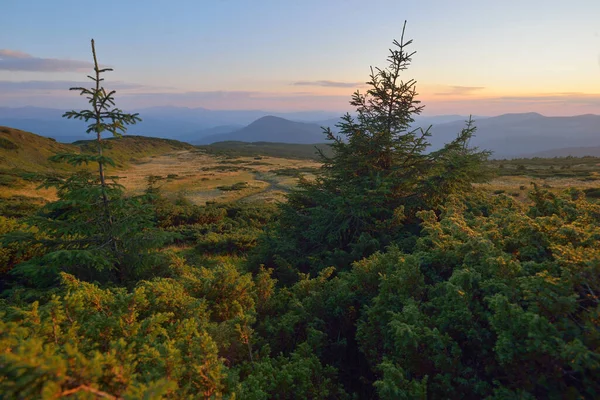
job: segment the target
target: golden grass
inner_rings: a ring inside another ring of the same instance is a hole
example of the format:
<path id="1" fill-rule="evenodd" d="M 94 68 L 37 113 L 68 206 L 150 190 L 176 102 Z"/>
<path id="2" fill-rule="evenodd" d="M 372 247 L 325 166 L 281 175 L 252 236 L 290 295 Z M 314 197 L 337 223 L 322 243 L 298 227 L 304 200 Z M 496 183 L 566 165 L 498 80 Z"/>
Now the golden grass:
<path id="1" fill-rule="evenodd" d="M 207 201 L 223 202 L 241 200 L 252 200 L 275 201 L 282 198 L 286 190 L 295 185 L 297 179 L 273 174 L 270 170 L 285 168 L 301 168 L 305 167 L 318 168 L 320 164 L 310 160 L 300 160 L 270 157 L 265 157 L 258 163 L 251 157 L 240 157 L 232 159 L 222 156 L 214 156 L 195 150 L 185 151 L 147 158 L 123 171 L 119 171 L 120 181 L 130 193 L 141 193 L 147 187 L 147 177 L 151 175 L 158 176 L 165 178 L 169 175 L 177 175 L 176 179 L 161 179 L 158 184 L 164 193 L 173 197 L 182 194 L 196 204 L 203 204 Z M 244 182 L 248 184 L 247 188 L 235 191 L 226 191 L 218 189 L 219 186 L 230 186 L 239 182 Z M 219 170 L 219 168 L 234 168 L 239 170 Z"/>
<path id="2" fill-rule="evenodd" d="M 128 193 L 141 194 L 147 186 L 147 179 L 150 175 L 162 177 L 157 184 L 166 196 L 172 198 L 182 195 L 196 204 L 202 205 L 209 201 L 223 202 L 236 201 L 255 201 L 274 202 L 284 200 L 285 193 L 297 184 L 297 178 L 278 175 L 269 171 L 287 168 L 317 168 L 321 165 L 317 161 L 268 157 L 263 157 L 258 161 L 251 157 L 240 157 L 232 158 L 208 154 L 200 150 L 187 150 L 172 151 L 159 155 L 152 155 L 137 160 L 118 170 L 108 168 L 108 174 L 119 176 L 119 183 L 123 185 Z M 533 182 L 540 186 L 556 192 L 573 187 L 582 189 L 600 186 L 599 181 L 586 181 L 576 178 L 533 178 L 521 176 L 505 176 L 494 178 L 488 183 L 478 185 L 492 192 L 501 190 L 524 199 Z M 36 190 L 37 183 L 24 182 L 16 188 L 3 188 L 0 192 L 0 198 L 15 195 L 31 197 L 42 197 L 48 200 L 56 200 L 56 192 L 51 189 Z M 219 189 L 220 186 L 229 186 L 244 181 L 248 186 L 241 190 L 228 191 Z"/>
<path id="3" fill-rule="evenodd" d="M 0 190 L 0 198 L 8 198 L 14 196 L 37 197 L 42 198 L 48 201 L 53 201 L 57 200 L 56 190 L 52 188 L 48 189 L 36 189 L 40 185 L 37 183 L 27 182 L 25 183 L 18 186 L 20 187 L 13 187 L 7 188 L 5 187 Z"/>
<path id="4" fill-rule="evenodd" d="M 535 178 L 523 176 L 506 176 L 494 178 L 488 183 L 476 185 L 493 190 L 519 190 L 520 186 L 524 186 L 528 189 L 532 188 L 532 184 L 534 183 L 542 187 L 558 190 L 564 190 L 570 188 L 576 188 L 583 189 L 597 187 L 600 185 L 599 181 L 586 181 L 576 178 L 553 177 L 547 178 Z"/>

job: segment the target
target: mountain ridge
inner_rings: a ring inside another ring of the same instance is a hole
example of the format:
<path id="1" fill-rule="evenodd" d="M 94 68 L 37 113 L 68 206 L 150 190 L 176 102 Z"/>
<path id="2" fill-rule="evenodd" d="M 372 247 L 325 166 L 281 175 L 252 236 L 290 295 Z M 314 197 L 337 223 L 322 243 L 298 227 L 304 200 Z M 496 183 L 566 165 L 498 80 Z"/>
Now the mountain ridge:
<path id="1" fill-rule="evenodd" d="M 65 163 L 55 163 L 48 160 L 51 156 L 61 153 L 96 153 L 96 144 L 94 140 L 83 140 L 70 144 L 60 143 L 53 139 L 30 132 L 3 126 L 0 126 L 0 171 L 20 171 L 33 172 L 53 170 L 58 171 L 65 171 L 73 169 Z M 118 166 L 123 166 L 137 159 L 179 150 L 193 150 L 194 146 L 174 140 L 130 135 L 126 135 L 121 138 L 108 138 L 104 140 L 105 150 L 105 155 L 113 159 Z"/>
<path id="2" fill-rule="evenodd" d="M 301 144 L 309 144 L 322 142 L 326 141 L 322 128 L 316 124 L 292 121 L 279 117 L 268 115 L 260 118 L 243 128 L 234 132 L 207 136 L 201 140 L 201 144 L 207 144 L 226 141 L 261 142 L 294 143 Z"/>
<path id="3" fill-rule="evenodd" d="M 340 122 L 341 113 L 317 112 L 276 113 L 248 110 L 211 110 L 202 108 L 154 107 L 139 110 L 143 119 L 141 123 L 129 127 L 128 134 L 173 139 L 195 144 L 203 144 L 220 141 L 266 141 L 292 143 L 322 143 L 326 141 L 321 126 L 329 127 L 337 133 L 336 123 Z M 600 146 L 600 115 L 588 114 L 569 116 L 545 116 L 536 112 L 510 113 L 489 117 L 479 116 L 474 118 L 477 131 L 471 143 L 476 146 L 494 151 L 494 158 L 516 157 L 563 148 Z M 61 117 L 63 110 L 34 107 L 20 107 L 14 108 L 0 107 L 0 124 L 54 138 L 61 142 L 91 139 L 85 133 L 86 123 L 69 121 Z M 425 129 L 432 125 L 431 150 L 437 149 L 453 139 L 464 127 L 467 116 L 455 115 L 415 116 L 414 128 L 421 127 Z M 257 121 L 267 116 L 281 119 L 270 120 L 270 124 L 252 125 Z M 331 118 L 318 118 L 328 113 Z M 305 120 L 293 120 L 294 115 Z"/>

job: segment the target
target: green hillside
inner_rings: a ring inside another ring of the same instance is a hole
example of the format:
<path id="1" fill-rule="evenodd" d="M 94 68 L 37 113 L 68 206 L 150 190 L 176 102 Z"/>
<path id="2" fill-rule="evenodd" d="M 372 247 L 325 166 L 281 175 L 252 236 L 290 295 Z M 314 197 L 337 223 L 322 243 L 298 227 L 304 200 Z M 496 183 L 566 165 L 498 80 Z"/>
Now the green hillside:
<path id="1" fill-rule="evenodd" d="M 69 152 L 96 152 L 96 143 L 92 140 L 79 141 L 72 144 L 62 144 L 53 139 L 17 129 L 0 126 L 0 171 L 46 172 L 51 171 L 59 172 L 69 170 L 69 165 L 50 162 L 48 158 L 55 154 Z M 153 156 L 175 151 L 194 149 L 192 145 L 174 140 L 136 136 L 125 136 L 117 139 L 112 138 L 104 141 L 105 154 L 113 159 L 120 167 L 124 167 L 129 163 L 141 158 Z"/>
<path id="2" fill-rule="evenodd" d="M 154 156 L 176 151 L 195 149 L 192 145 L 174 140 L 140 136 L 130 135 L 119 138 L 110 138 L 103 141 L 105 154 L 113 159 L 119 168 L 125 167 L 128 163 L 133 162 L 142 158 Z M 77 146 L 82 152 L 96 152 L 96 142 L 92 140 L 74 142 L 73 145 Z"/>
<path id="3" fill-rule="evenodd" d="M 30 174 L 55 174 L 62 175 L 73 170 L 71 166 L 65 163 L 60 163 L 49 161 L 49 157 L 61 153 L 96 152 L 96 144 L 93 140 L 79 141 L 72 144 L 59 143 L 53 139 L 17 129 L 0 126 L 0 186 L 6 188 L 23 186 L 24 180 L 31 180 Z M 194 149 L 192 145 L 173 140 L 136 136 L 126 136 L 116 139 L 109 139 L 104 141 L 105 154 L 114 160 L 118 169 L 124 169 L 137 160 L 145 158 L 183 150 Z"/>
<path id="4" fill-rule="evenodd" d="M 0 171 L 13 170 L 19 170 L 31 172 L 36 172 L 47 171 L 50 169 L 63 169 L 67 167 L 48 161 L 49 157 L 57 153 L 78 151 L 78 147 L 71 145 L 59 143 L 53 139 L 44 137 L 28 132 L 7 127 L 0 126 Z"/>

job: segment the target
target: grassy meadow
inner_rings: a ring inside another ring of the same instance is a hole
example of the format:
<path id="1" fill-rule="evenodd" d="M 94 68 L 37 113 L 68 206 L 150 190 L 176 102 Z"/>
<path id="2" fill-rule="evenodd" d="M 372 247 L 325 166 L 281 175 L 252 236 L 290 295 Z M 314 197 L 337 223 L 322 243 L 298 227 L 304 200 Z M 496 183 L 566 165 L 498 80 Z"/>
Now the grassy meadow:
<path id="1" fill-rule="evenodd" d="M 300 174 L 310 179 L 320 166 L 315 146 L 274 143 L 256 143 L 224 142 L 213 145 L 195 146 L 173 140 L 128 136 L 105 141 L 105 153 L 115 160 L 116 166 L 108 169 L 109 175 L 117 177 L 128 193 L 140 195 L 148 185 L 148 177 L 152 176 L 167 197 L 172 199 L 184 197 L 196 205 L 203 205 L 207 202 L 257 201 L 270 203 L 284 200 L 286 192 L 296 185 Z M 39 205 L 56 199 L 56 193 L 50 189 L 38 189 L 41 179 L 50 175 L 64 175 L 73 170 L 69 165 L 47 161 L 50 156 L 63 152 L 93 152 L 95 144 L 89 141 L 81 141 L 70 144 L 63 144 L 47 138 L 10 128 L 0 127 L 0 197 L 3 207 L 13 207 L 21 202 Z M 488 162 L 494 177 L 486 184 L 478 184 L 492 194 L 506 194 L 525 201 L 533 183 L 556 193 L 569 188 L 583 189 L 590 198 L 600 197 L 600 159 L 595 157 L 566 158 L 494 160 Z M 318 149 L 328 152 L 328 147 L 317 144 Z"/>
<path id="2" fill-rule="evenodd" d="M 290 196 L 290 207 L 276 208 L 302 177 L 313 179 L 321 166 L 314 145 L 231 142 L 199 147 L 171 140 L 131 136 L 104 141 L 104 153 L 116 162 L 106 170 L 123 188 L 123 197 L 116 196 L 113 208 L 120 248 L 127 257 L 123 269 L 103 269 L 112 252 L 103 242 L 95 247 L 94 240 L 102 235 L 102 207 L 39 187 L 46 178 L 74 176 L 78 167 L 96 172 L 95 165 L 77 167 L 48 159 L 59 153 L 95 154 L 95 143 L 86 140 L 66 145 L 31 133 L 0 127 L 0 234 L 7 246 L 0 248 L 0 311 L 9 310 L 0 322 L 0 343 L 9 348 L 24 328 L 32 338 L 19 342 L 28 351 L 5 351 L 4 378 L 0 378 L 0 396 L 28 393 L 34 398 L 45 389 L 32 384 L 38 375 L 22 372 L 33 366 L 75 359 L 95 365 L 99 353 L 95 339 L 80 343 L 76 355 L 62 354 L 63 345 L 106 335 L 110 344 L 128 358 L 103 360 L 109 372 L 130 364 L 162 379 L 172 367 L 157 362 L 163 355 L 143 352 L 180 346 L 169 355 L 178 374 L 168 378 L 177 385 L 155 398 L 186 398 L 185 393 L 240 393 L 239 398 L 288 398 L 289 382 L 306 382 L 295 398 L 399 398 L 397 390 L 380 389 L 385 381 L 396 382 L 397 375 L 371 375 L 362 382 L 348 357 L 377 357 L 380 352 L 419 373 L 403 350 L 387 352 L 380 342 L 397 336 L 372 330 L 393 327 L 393 319 L 412 314 L 399 299 L 406 294 L 423 304 L 433 298 L 427 307 L 440 315 L 432 327 L 440 326 L 447 338 L 454 334 L 470 360 L 481 332 L 494 339 L 490 327 L 533 335 L 538 342 L 559 343 L 566 353 L 575 351 L 561 342 L 563 336 L 533 333 L 526 323 L 496 311 L 458 313 L 450 307 L 469 304 L 469 310 L 485 310 L 489 301 L 504 301 L 497 293 L 481 299 L 481 288 L 510 288 L 528 301 L 532 289 L 553 296 L 563 295 L 557 277 L 547 278 L 550 263 L 570 266 L 565 277 L 598 276 L 597 272 L 579 272 L 579 260 L 594 259 L 597 234 L 597 200 L 600 196 L 600 157 L 481 161 L 493 174 L 486 184 L 468 184 L 462 205 L 451 203 L 438 222 L 435 213 L 423 214 L 421 238 L 415 240 L 399 235 L 391 248 L 381 244 L 394 225 L 370 230 L 373 235 L 383 233 L 377 241 L 360 236 L 355 246 L 342 247 L 331 235 L 331 217 L 346 212 L 363 216 L 373 198 L 383 199 L 360 189 L 355 197 L 321 199 L 310 225 L 306 228 L 306 208 L 290 216 L 285 213 L 319 199 L 320 191 Z M 99 387 L 110 393 L 155 393 L 135 376 L 113 378 L 95 378 L 81 365 L 72 365 L 66 378 L 58 366 L 46 373 L 62 388 Z M 421 317 L 412 322 L 422 341 L 426 359 L 451 360 L 457 366 L 462 361 L 439 350 L 439 342 L 430 342 Z M 487 367 L 478 371 L 476 379 L 485 384 L 520 369 L 479 355 Z M 580 308 L 590 327 L 598 329 L 591 310 L 599 298 L 588 283 L 583 283 L 585 302 Z M 516 335 L 505 352 L 494 340 L 486 340 L 487 354 L 506 352 L 525 340 Z M 535 360 L 525 373 L 508 378 L 508 387 L 530 375 L 545 376 Z M 201 371 L 213 374 L 187 387 L 187 371 Z M 81 232 L 68 233 L 72 226 L 93 231 L 88 242 L 77 249 Z M 523 359 L 546 360 L 545 350 L 520 350 Z M 581 388 L 591 387 L 593 365 L 581 369 Z M 39 335 L 51 353 L 47 359 L 34 356 Z M 37 271 L 52 271 L 55 265 L 67 272 L 49 281 Z M 66 253 L 94 257 L 66 264 L 60 257 Z M 426 390 L 445 394 L 453 389 L 435 381 Z M 198 330 L 192 358 L 186 356 L 192 328 Z M 469 399 L 481 387 L 489 393 L 492 385 L 460 388 Z M 571 187 L 583 190 L 588 200 L 560 193 Z M 564 312 L 554 306 L 568 303 L 560 299 L 551 303 L 551 317 Z M 343 207 L 336 212 L 321 213 L 328 202 Z M 447 376 L 470 376 L 472 370 L 459 368 Z M 561 243 L 568 243 L 566 255 L 574 260 L 560 259 Z M 464 325 L 475 338 L 461 341 Z M 420 387 L 403 389 L 416 399 Z M 572 358 L 589 357 L 582 346 Z M 40 302 L 41 318 L 30 318 Z M 427 286 L 424 273 L 430 274 L 435 285 Z M 427 374 L 442 376 L 435 364 Z M 79 381 L 72 377 L 81 370 L 86 371 Z M 448 282 L 446 266 L 455 271 Z M 319 149 L 329 155 L 330 148 L 320 144 Z M 355 256 L 353 248 L 371 256 Z M 117 347 L 129 340 L 126 352 Z M 529 312 L 532 320 L 540 321 L 539 315 Z M 593 344 L 596 338 L 579 335 Z M 584 324 L 576 321 L 566 331 Z M 97 311 L 89 310 L 101 298 Z M 395 209 L 386 203 L 381 210 Z M 348 201 L 359 202 L 348 209 Z"/>
<path id="3" fill-rule="evenodd" d="M 319 163 L 313 160 L 262 156 L 230 156 L 209 154 L 201 148 L 170 153 L 141 159 L 128 168 L 118 171 L 119 181 L 131 193 L 140 193 L 146 188 L 148 175 L 156 177 L 163 192 L 171 196 L 184 196 L 195 204 L 202 205 L 208 201 L 227 202 L 240 200 L 275 201 L 282 199 L 284 193 L 294 186 L 300 173 L 308 175 L 319 167 Z"/>

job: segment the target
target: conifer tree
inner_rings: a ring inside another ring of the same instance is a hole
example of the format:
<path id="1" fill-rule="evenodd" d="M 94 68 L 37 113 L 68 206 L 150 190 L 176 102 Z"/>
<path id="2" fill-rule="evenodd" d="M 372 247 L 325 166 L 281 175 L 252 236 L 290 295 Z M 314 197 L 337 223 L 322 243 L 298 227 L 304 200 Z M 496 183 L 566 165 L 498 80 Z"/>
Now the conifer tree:
<path id="1" fill-rule="evenodd" d="M 125 113 L 115 106 L 114 91 L 107 91 L 103 86 L 102 74 L 113 69 L 100 67 L 97 58 L 93 39 L 91 43 L 94 63 L 94 74 L 87 77 L 94 82 L 91 88 L 80 87 L 70 88 L 86 96 L 91 107 L 87 110 L 65 112 L 63 117 L 80 120 L 89 123 L 86 132 L 95 134 L 97 154 L 81 153 L 71 153 L 54 155 L 50 160 L 66 162 L 76 167 L 95 162 L 98 166 L 97 175 L 86 169 L 78 171 L 66 178 L 56 177 L 46 179 L 42 187 L 55 187 L 59 200 L 48 204 L 27 223 L 44 233 L 42 237 L 31 232 L 15 232 L 3 239 L 5 243 L 17 241 L 43 247 L 41 254 L 17 266 L 13 273 L 24 275 L 36 286 L 52 285 L 56 282 L 61 271 L 72 273 L 81 279 L 104 282 L 114 280 L 123 283 L 127 280 L 139 275 L 141 270 L 147 270 L 156 259 L 154 250 L 170 236 L 155 229 L 154 211 L 150 200 L 151 194 L 134 197 L 124 195 L 123 188 L 115 179 L 105 173 L 106 166 L 115 166 L 114 161 L 103 153 L 103 134 L 108 133 L 117 138 L 125 133 L 128 125 L 141 121 L 138 115 Z"/>
<path id="2" fill-rule="evenodd" d="M 86 132 L 96 134 L 97 156 L 93 157 L 69 156 L 66 159 L 76 163 L 96 161 L 98 165 L 98 171 L 101 188 L 102 202 L 107 225 L 112 229 L 113 221 L 110 211 L 105 172 L 105 164 L 112 164 L 112 160 L 107 159 L 103 154 L 102 133 L 107 132 L 118 138 L 127 131 L 127 126 L 141 121 L 137 113 L 133 114 L 125 113 L 115 106 L 114 90 L 107 92 L 102 85 L 102 74 L 114 70 L 110 68 L 100 68 L 97 58 L 94 39 L 91 44 L 94 66 L 94 76 L 88 75 L 88 78 L 94 82 L 94 87 L 90 88 L 80 87 L 71 87 L 71 91 L 78 91 L 88 99 L 91 109 L 78 111 L 73 110 L 65 113 L 62 117 L 90 122 Z M 112 246 L 117 252 L 116 243 L 113 239 Z"/>
<path id="3" fill-rule="evenodd" d="M 313 181 L 302 181 L 298 190 L 292 192 L 283 208 L 280 231 L 271 238 L 267 238 L 270 261 L 278 267 L 281 277 L 282 269 L 295 276 L 298 267 L 305 272 L 309 269 L 319 269 L 332 264 L 341 266 L 363 257 L 418 229 L 416 214 L 421 209 L 437 209 L 449 195 L 469 189 L 474 181 L 483 178 L 482 166 L 490 153 L 469 147 L 469 142 L 476 129 L 471 119 L 455 139 L 438 151 L 428 152 L 430 129 L 413 128 L 415 117 L 421 113 L 424 107 L 417 98 L 416 81 L 412 79 L 404 80 L 403 75 L 409 66 L 415 52 L 407 51 L 413 40 L 404 40 L 404 27 L 401 40 L 393 42 L 386 68 L 372 68 L 367 93 L 355 92 L 350 103 L 356 110 L 356 118 L 347 113 L 338 125 L 340 136 L 328 128 L 323 131 L 331 143 L 333 155 L 329 157 L 320 152 L 323 163 L 320 175 Z"/>

